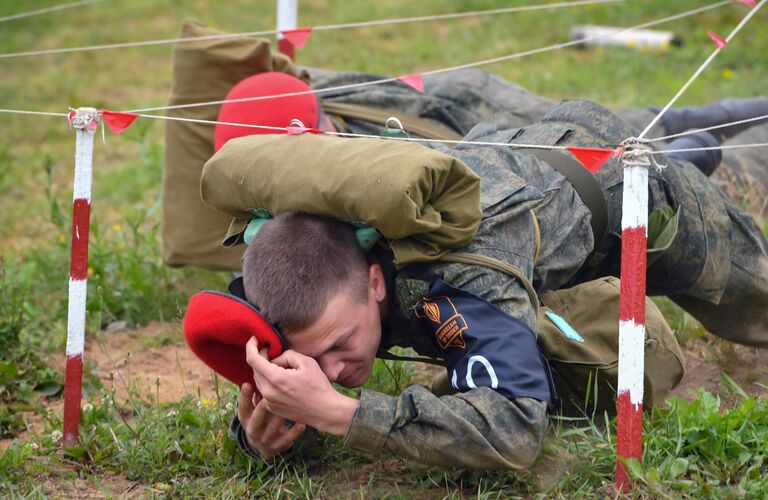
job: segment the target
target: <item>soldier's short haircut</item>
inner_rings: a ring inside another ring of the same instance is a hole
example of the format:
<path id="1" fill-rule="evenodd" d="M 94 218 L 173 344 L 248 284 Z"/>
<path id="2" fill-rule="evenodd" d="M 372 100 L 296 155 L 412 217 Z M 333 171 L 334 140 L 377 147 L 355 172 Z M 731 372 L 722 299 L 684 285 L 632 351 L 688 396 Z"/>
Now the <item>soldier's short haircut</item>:
<path id="1" fill-rule="evenodd" d="M 362 302 L 367 299 L 369 268 L 366 256 L 357 243 L 354 229 L 351 225 L 330 217 L 297 212 L 286 212 L 265 223 L 244 253 L 243 270 L 244 289 L 247 299 L 260 310 L 266 319 L 280 327 L 285 334 L 306 328 L 319 319 L 331 299 L 342 289 L 349 290 L 353 299 Z"/>

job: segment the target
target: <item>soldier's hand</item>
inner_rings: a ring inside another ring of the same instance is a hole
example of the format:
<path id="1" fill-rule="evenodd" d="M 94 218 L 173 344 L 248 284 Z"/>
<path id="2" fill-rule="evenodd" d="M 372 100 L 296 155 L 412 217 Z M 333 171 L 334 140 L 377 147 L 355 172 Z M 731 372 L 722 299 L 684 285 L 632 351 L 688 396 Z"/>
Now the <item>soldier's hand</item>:
<path id="1" fill-rule="evenodd" d="M 266 409 L 266 405 L 262 398 L 255 393 L 253 385 L 245 383 L 241 386 L 238 401 L 238 418 L 245 432 L 249 444 L 258 451 L 264 459 L 270 460 L 277 455 L 290 449 L 307 427 L 303 424 L 296 423 L 289 427 L 288 421 L 282 417 L 273 414 Z"/>
<path id="2" fill-rule="evenodd" d="M 256 339 L 252 338 L 246 346 L 246 360 L 253 370 L 254 380 L 263 397 L 263 401 L 270 412 L 311 426 L 322 432 L 343 436 L 347 433 L 359 404 L 357 399 L 345 396 L 334 389 L 328 379 L 314 359 L 291 350 L 286 351 L 270 362 L 260 355 Z"/>

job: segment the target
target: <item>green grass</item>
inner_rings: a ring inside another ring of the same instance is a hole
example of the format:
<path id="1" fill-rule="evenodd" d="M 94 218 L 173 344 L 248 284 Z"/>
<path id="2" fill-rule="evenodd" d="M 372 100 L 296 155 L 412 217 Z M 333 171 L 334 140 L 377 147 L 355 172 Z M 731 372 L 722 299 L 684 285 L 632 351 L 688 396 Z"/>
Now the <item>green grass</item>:
<path id="1" fill-rule="evenodd" d="M 157 404 L 147 388 L 134 388 L 131 400 L 118 406 L 91 375 L 85 393 L 92 407 L 83 413 L 82 446 L 62 458 L 60 443 L 51 436 L 61 429 L 60 412 L 46 409 L 61 390 L 63 376 L 50 366 L 50 357 L 61 356 L 65 340 L 74 136 L 61 118 L 0 115 L 0 437 L 17 436 L 27 428 L 25 418 L 33 413 L 46 419 L 0 455 L 0 494 L 7 496 L 57 496 L 50 484 L 81 478 L 95 491 L 109 491 L 109 484 L 100 480 L 112 474 L 135 481 L 144 496 L 300 497 L 475 498 L 611 496 L 615 449 L 614 425 L 601 419 L 556 422 L 546 452 L 532 472 L 494 474 L 426 468 L 391 457 L 373 457 L 351 453 L 338 439 L 326 438 L 314 453 L 298 463 L 261 470 L 258 463 L 243 459 L 224 436 L 235 393 L 222 387 L 219 400 L 207 403 L 194 393 L 176 403 Z M 160 121 L 139 121 L 122 135 L 96 140 L 88 303 L 88 335 L 111 335 L 104 327 L 119 320 L 137 326 L 153 320 L 178 321 L 190 294 L 202 288 L 223 288 L 227 275 L 163 266 L 160 241 L 163 125 Z M 302 65 L 398 75 L 455 65 L 566 41 L 570 26 L 577 24 L 631 25 L 699 6 L 703 2 L 650 0 L 564 10 L 523 13 L 441 22 L 313 33 L 307 48 L 298 54 Z M 646 420 L 644 465 L 630 463 L 630 469 L 640 482 L 635 497 L 759 497 L 768 487 L 766 402 L 741 394 L 733 383 L 735 403 L 719 409 L 717 395 L 700 393 L 693 402 L 675 400 Z M 738 4 L 658 27 L 681 34 L 687 43 L 681 49 L 645 53 L 619 49 L 562 50 L 484 67 L 537 93 L 554 98 L 588 98 L 615 108 L 664 105 L 713 49 L 705 30 L 727 34 L 747 10 Z M 58 112 L 85 105 L 117 110 L 163 105 L 169 92 L 171 45 L 0 61 L 0 107 Z M 5 52 L 175 37 L 182 19 L 193 18 L 230 33 L 274 28 L 274 2 L 166 0 L 137 0 L 99 3 L 0 25 L 0 52 Z M 681 99 L 681 105 L 762 94 L 768 74 L 764 51 L 768 41 L 765 12 L 758 14 Z M 490 0 L 425 1 L 301 0 L 300 25 L 317 25 L 493 8 L 510 3 Z M 393 394 L 416 375 L 409 364 L 378 363 L 369 387 Z M 683 343 L 701 337 L 705 330 L 669 301 L 657 301 Z M 56 0 L 0 2 L 0 17 L 60 3 Z M 147 341 L 148 347 L 178 343 L 181 339 L 167 335 Z"/>
<path id="2" fill-rule="evenodd" d="M 607 419 L 555 419 L 546 450 L 531 471 L 517 473 L 457 471 L 419 466 L 388 456 L 369 456 L 352 453 L 336 438 L 322 438 L 319 446 L 299 460 L 267 467 L 259 461 L 246 460 L 226 437 L 225 430 L 232 412 L 235 391 L 221 388 L 220 397 L 208 401 L 192 394 L 173 404 L 157 404 L 152 397 L 134 389 L 127 404 L 117 404 L 112 393 L 100 392 L 83 408 L 81 446 L 70 448 L 67 456 L 60 455 L 60 422 L 56 414 L 48 414 L 46 430 L 12 446 L 0 458 L 0 490 L 21 495 L 33 494 L 39 487 L 53 488 L 64 467 L 70 475 L 85 477 L 118 473 L 141 485 L 141 490 L 175 496 L 195 496 L 207 491 L 221 492 L 224 497 L 264 495 L 274 498 L 287 497 L 316 498 L 321 496 L 410 498 L 416 496 L 459 498 L 506 498 L 513 496 L 580 497 L 608 494 L 615 463 L 614 422 Z M 768 401 L 754 399 L 732 384 L 740 402 L 731 408 L 722 409 L 718 396 L 701 390 L 694 401 L 671 398 L 667 408 L 655 409 L 645 422 L 645 445 L 642 463 L 629 461 L 631 475 L 639 481 L 634 496 L 658 498 L 721 498 L 725 490 L 734 498 L 758 498 L 768 487 L 768 473 L 765 462 L 768 451 Z"/>

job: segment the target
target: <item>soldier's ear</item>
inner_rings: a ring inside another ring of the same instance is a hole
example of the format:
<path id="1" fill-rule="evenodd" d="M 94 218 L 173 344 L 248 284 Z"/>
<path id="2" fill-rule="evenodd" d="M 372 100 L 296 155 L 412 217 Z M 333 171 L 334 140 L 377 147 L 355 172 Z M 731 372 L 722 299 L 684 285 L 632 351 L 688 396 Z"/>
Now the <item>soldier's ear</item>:
<path id="1" fill-rule="evenodd" d="M 375 263 L 370 265 L 369 270 L 369 280 L 368 291 L 370 297 L 372 295 L 377 302 L 383 302 L 386 297 L 386 285 L 380 264 Z"/>

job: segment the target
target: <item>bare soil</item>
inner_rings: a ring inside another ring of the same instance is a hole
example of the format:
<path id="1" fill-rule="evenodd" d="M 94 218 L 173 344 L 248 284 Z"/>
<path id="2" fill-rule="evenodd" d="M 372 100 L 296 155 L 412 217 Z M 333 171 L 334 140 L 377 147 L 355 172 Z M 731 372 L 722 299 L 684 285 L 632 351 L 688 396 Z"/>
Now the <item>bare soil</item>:
<path id="1" fill-rule="evenodd" d="M 128 399 L 128 389 L 138 390 L 140 394 L 156 397 L 158 402 L 174 402 L 189 394 L 199 394 L 201 399 L 215 397 L 213 372 L 193 354 L 184 342 L 180 323 L 164 323 L 154 322 L 140 329 L 111 331 L 106 332 L 99 338 L 92 336 L 86 343 L 85 362 L 106 387 L 114 390 L 118 402 Z M 222 385 L 229 383 L 224 379 L 220 379 Z"/>
<path id="2" fill-rule="evenodd" d="M 738 345 L 708 336 L 688 343 L 683 350 L 686 372 L 681 382 L 672 394 L 687 399 L 692 399 L 699 388 L 719 394 L 727 400 L 732 393 L 722 380 L 723 373 L 729 376 L 749 395 L 768 397 L 768 349 L 763 349 Z"/>

